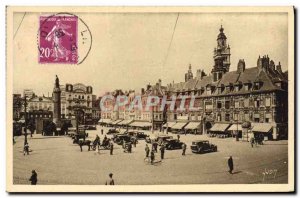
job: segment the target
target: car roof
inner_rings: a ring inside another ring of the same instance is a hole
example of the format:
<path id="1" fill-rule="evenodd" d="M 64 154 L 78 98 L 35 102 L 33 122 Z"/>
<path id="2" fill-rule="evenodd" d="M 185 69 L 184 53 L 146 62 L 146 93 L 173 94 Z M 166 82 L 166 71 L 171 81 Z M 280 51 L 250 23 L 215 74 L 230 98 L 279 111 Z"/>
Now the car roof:
<path id="1" fill-rule="evenodd" d="M 207 140 L 196 140 L 192 142 L 198 143 L 201 142 L 210 142 Z"/>

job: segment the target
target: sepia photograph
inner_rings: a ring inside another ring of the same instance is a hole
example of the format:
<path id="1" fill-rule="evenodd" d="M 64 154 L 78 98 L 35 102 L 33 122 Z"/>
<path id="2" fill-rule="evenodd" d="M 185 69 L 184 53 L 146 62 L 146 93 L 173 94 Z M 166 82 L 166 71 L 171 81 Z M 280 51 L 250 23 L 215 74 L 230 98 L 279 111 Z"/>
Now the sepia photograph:
<path id="1" fill-rule="evenodd" d="M 6 51 L 7 55 L 6 66 L 6 115 L 7 129 L 6 134 L 7 166 L 6 191 L 11 192 L 202 192 L 291 192 L 295 191 L 294 86 L 294 7 L 288 7 L 55 7 L 26 7 L 8 6 L 6 15 Z"/>

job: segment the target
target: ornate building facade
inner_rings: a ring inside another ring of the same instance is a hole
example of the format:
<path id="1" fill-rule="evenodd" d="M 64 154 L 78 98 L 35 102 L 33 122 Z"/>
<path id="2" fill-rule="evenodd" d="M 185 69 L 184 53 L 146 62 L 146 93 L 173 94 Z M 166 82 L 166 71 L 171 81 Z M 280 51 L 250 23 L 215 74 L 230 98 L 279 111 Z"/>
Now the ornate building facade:
<path id="1" fill-rule="evenodd" d="M 219 127 L 223 124 L 228 126 L 233 125 L 237 130 L 241 130 L 241 125 L 246 122 L 250 122 L 254 126 L 260 127 L 270 131 L 274 140 L 287 135 L 288 107 L 287 101 L 288 93 L 287 74 L 282 72 L 280 62 L 276 65 L 268 56 L 259 57 L 256 66 L 247 69 L 244 59 L 239 60 L 237 67 L 235 71 L 229 71 L 230 67 L 230 48 L 227 44 L 227 39 L 222 26 L 220 32 L 217 38 L 217 46 L 214 51 L 214 65 L 210 75 L 206 75 L 202 70 L 198 70 L 196 78 L 191 78 L 182 83 L 168 84 L 168 96 L 174 95 L 179 96 L 186 96 L 187 105 L 194 94 L 195 99 L 194 106 L 198 110 L 194 111 L 168 111 L 168 122 L 178 122 L 187 123 L 181 125 L 183 129 L 190 122 L 195 122 L 193 129 L 197 129 L 201 133 L 207 133 L 217 123 Z M 176 101 L 176 106 L 180 106 L 180 101 Z M 190 65 L 188 73 L 190 73 L 191 67 Z"/>

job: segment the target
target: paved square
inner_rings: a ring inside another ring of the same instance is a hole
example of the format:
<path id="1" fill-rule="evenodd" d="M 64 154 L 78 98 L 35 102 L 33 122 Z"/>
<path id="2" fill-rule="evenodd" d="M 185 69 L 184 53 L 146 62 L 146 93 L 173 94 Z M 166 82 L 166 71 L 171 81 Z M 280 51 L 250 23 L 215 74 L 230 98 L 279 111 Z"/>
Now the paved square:
<path id="1" fill-rule="evenodd" d="M 248 142 L 237 142 L 233 139 L 208 138 L 206 135 L 181 135 L 180 140 L 187 144 L 186 156 L 181 155 L 181 150 L 165 151 L 165 159 L 160 163 L 153 165 L 149 165 L 144 162 L 145 154 L 145 140 L 140 140 L 136 147 L 133 147 L 133 153 L 124 153 L 121 146 L 114 144 L 114 153 L 111 157 L 108 150 L 101 150 L 99 154 L 94 151 L 87 152 L 87 147 L 83 147 L 83 152 L 80 152 L 80 147 L 72 143 L 72 139 L 66 136 L 52 137 L 45 137 L 40 135 L 36 135 L 32 138 L 28 137 L 30 147 L 33 151 L 27 156 L 23 156 L 22 149 L 24 137 L 16 137 L 16 143 L 13 147 L 13 180 L 14 184 L 31 184 L 28 180 L 31 174 L 31 170 L 35 169 L 38 175 L 38 184 L 72 184 L 101 185 L 105 183 L 109 173 L 114 173 L 115 184 L 123 185 L 170 184 L 231 184 L 235 183 L 240 184 L 265 183 L 287 183 L 288 179 L 288 148 L 287 141 L 269 141 L 262 145 L 252 148 Z M 218 146 L 218 152 L 203 154 L 193 154 L 190 149 L 191 141 L 200 139 L 207 140 Z M 233 155 L 234 167 L 234 175 L 228 174 L 227 160 L 229 155 Z M 100 135 L 101 142 L 104 136 L 100 134 L 102 127 L 98 126 L 96 131 L 87 131 L 89 134 L 89 139 L 93 140 L 96 134 Z M 160 154 L 156 153 L 156 159 L 160 159 Z M 108 128 L 103 128 L 105 133 Z M 146 133 L 153 135 L 150 131 Z"/>

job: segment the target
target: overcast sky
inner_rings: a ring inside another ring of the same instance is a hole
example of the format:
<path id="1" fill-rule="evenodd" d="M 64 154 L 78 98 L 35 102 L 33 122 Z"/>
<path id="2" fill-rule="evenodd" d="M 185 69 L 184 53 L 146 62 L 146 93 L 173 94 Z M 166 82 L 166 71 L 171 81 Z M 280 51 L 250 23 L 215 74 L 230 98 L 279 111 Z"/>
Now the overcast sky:
<path id="1" fill-rule="evenodd" d="M 13 79 L 14 93 L 23 93 L 23 89 L 33 89 L 35 93 L 39 95 L 51 93 L 54 85 L 55 75 L 59 76 L 61 84 L 79 82 L 93 87 L 94 94 L 101 95 L 106 91 L 111 91 L 115 89 L 140 89 L 149 83 L 154 84 L 160 78 L 164 85 L 173 81 L 177 82 L 184 81 L 184 74 L 191 62 L 194 75 L 197 69 L 204 69 L 206 73 L 210 73 L 213 65 L 213 50 L 216 45 L 216 39 L 222 22 L 224 30 L 231 48 L 231 63 L 230 70 L 235 70 L 239 59 L 244 59 L 247 68 L 256 66 L 258 56 L 268 54 L 270 58 L 274 60 L 276 64 L 280 61 L 284 71 L 288 68 L 288 23 L 287 14 L 283 13 L 274 14 L 270 13 L 256 13 L 198 14 L 180 13 L 168 56 L 168 50 L 177 16 L 177 13 L 143 14 L 77 14 L 89 27 L 93 37 L 92 49 L 87 58 L 81 65 L 62 65 L 48 64 L 42 65 L 38 63 L 37 37 L 39 13 L 27 13 L 21 25 L 19 26 L 23 13 L 19 13 L 14 15 L 14 32 L 20 27 L 14 39 L 14 52 Z"/>

